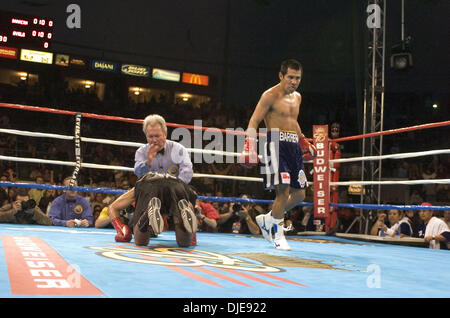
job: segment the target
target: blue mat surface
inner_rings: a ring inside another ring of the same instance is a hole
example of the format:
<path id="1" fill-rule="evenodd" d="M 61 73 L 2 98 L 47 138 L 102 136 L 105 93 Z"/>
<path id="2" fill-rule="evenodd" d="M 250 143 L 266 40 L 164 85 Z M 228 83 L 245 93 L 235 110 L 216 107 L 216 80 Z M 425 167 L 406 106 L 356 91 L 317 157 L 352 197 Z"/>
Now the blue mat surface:
<path id="1" fill-rule="evenodd" d="M 311 298 L 348 297 L 352 298 L 381 297 L 450 297 L 450 251 L 364 242 L 332 237 L 288 237 L 292 251 L 278 251 L 261 237 L 214 233 L 197 233 L 197 246 L 190 248 L 177 248 L 174 231 L 163 232 L 158 238 L 151 239 L 148 247 L 137 247 L 132 243 L 118 243 L 114 241 L 115 231 L 111 229 L 89 229 L 4 224 L 0 224 L 0 297 L 59 297 L 182 298 L 288 298 L 307 297 Z"/>

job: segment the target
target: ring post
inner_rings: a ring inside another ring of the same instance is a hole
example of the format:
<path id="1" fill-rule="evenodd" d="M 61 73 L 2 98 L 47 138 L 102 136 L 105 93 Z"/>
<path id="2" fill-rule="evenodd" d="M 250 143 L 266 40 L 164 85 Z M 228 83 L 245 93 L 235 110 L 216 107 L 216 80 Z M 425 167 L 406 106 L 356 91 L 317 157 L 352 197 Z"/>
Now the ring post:
<path id="1" fill-rule="evenodd" d="M 314 218 L 317 219 L 323 218 L 324 219 L 329 218 L 330 210 L 330 190 L 329 185 L 330 175 L 328 133 L 328 125 L 313 125 L 313 136 L 314 144 L 317 150 L 317 154 L 313 161 L 314 180 L 313 184 L 314 200 Z"/>

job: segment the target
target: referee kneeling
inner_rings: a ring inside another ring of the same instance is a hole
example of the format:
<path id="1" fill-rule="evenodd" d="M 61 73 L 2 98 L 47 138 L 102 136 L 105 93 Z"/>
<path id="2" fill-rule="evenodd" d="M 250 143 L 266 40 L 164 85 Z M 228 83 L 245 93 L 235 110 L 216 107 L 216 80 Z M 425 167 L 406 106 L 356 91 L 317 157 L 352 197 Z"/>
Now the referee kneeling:
<path id="1" fill-rule="evenodd" d="M 134 233 L 134 240 L 136 245 L 140 246 L 144 246 L 148 244 L 153 233 L 157 235 L 163 231 L 164 223 L 161 213 L 163 214 L 172 215 L 174 221 L 176 236 L 176 240 L 179 247 L 186 247 L 196 244 L 192 244 L 197 228 L 197 219 L 193 211 L 197 195 L 195 191 L 191 187 L 180 180 L 167 174 L 148 172 L 137 181 L 135 187 L 118 197 L 109 207 L 109 215 L 112 223 L 117 232 L 115 239 L 118 242 L 130 242 Z M 135 200 L 135 211 L 128 225 L 124 225 L 119 218 L 121 210 L 129 206 Z"/>

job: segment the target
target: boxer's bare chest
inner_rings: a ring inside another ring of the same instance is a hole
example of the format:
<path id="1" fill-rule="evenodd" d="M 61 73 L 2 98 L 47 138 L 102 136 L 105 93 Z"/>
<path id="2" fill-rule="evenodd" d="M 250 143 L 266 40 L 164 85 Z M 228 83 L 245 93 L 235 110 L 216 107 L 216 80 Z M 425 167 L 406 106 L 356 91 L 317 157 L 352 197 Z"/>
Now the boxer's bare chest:
<path id="1" fill-rule="evenodd" d="M 299 98 L 292 94 L 277 98 L 270 109 L 265 118 L 266 127 L 269 129 L 274 128 L 286 129 L 291 130 L 295 130 L 297 122 L 297 118 L 299 113 Z"/>

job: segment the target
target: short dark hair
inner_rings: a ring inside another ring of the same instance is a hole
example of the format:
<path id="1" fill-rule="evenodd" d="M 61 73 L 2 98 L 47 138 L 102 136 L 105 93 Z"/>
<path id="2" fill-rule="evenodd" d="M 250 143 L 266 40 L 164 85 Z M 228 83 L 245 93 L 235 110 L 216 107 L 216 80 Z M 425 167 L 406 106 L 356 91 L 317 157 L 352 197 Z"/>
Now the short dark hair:
<path id="1" fill-rule="evenodd" d="M 12 201 L 16 201 L 17 200 L 17 196 L 23 196 L 21 197 L 28 196 L 29 198 L 29 194 L 27 189 L 25 188 L 19 188 L 15 190 L 14 189 L 14 193 L 12 197 Z"/>
<path id="2" fill-rule="evenodd" d="M 69 187 L 73 177 L 71 176 L 67 176 L 69 177 L 65 177 L 62 182 L 63 187 L 64 186 L 64 182 L 67 180 L 69 180 Z M 78 183 L 78 180 L 77 182 L 76 178 L 74 182 Z"/>
<path id="3" fill-rule="evenodd" d="M 283 61 L 281 65 L 280 72 L 284 75 L 287 73 L 288 69 L 288 68 L 296 70 L 300 70 L 303 74 L 303 68 L 300 62 L 294 59 L 288 59 L 284 61 Z"/>

